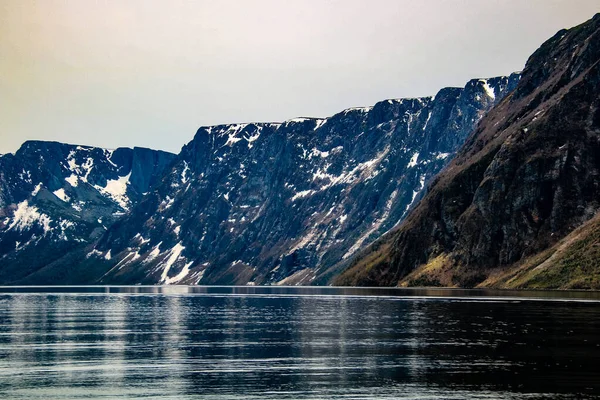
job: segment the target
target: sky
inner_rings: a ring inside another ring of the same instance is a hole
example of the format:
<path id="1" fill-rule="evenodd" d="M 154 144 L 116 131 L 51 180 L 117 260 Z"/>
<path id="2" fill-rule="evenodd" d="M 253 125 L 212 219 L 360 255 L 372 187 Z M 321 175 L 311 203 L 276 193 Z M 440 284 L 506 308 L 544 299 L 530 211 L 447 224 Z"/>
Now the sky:
<path id="1" fill-rule="evenodd" d="M 584 22 L 600 10 L 596 0 L 197 0 L 0 0 L 0 153 L 14 152 L 26 140 L 51 140 L 110 148 L 140 146 L 176 152 L 192 139 L 198 127 L 223 123 L 284 121 L 299 116 L 325 117 L 350 107 L 370 105 L 384 99 L 432 95 L 445 86 L 463 86 L 469 79 L 505 75 L 522 69 L 529 55 L 557 31 Z"/>

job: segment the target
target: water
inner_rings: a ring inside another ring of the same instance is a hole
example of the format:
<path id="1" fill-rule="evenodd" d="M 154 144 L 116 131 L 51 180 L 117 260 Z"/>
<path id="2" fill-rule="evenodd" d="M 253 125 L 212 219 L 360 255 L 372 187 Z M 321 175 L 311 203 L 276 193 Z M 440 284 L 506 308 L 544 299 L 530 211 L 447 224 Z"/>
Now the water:
<path id="1" fill-rule="evenodd" d="M 579 293 L 434 290 L 293 288 L 92 287 L 88 288 L 56 287 L 52 288 L 0 288 L 0 399 L 439 399 L 535 399 L 592 398 L 600 395 L 600 293 Z"/>

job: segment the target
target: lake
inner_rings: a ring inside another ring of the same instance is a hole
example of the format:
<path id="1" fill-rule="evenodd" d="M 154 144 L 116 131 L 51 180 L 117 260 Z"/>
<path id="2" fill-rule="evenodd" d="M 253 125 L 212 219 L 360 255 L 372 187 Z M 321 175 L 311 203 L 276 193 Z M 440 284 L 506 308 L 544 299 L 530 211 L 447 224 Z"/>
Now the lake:
<path id="1" fill-rule="evenodd" d="M 483 290 L 233 287 L 0 287 L 0 399 L 417 399 L 572 399 L 600 397 L 600 293 L 583 292 L 527 292 Z"/>

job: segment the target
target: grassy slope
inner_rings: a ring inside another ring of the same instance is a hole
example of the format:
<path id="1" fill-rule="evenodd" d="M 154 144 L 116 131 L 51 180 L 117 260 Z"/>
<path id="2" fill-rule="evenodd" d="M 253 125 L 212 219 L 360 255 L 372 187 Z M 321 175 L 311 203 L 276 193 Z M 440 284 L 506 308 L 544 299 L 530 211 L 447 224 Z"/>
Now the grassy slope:
<path id="1" fill-rule="evenodd" d="M 489 278 L 480 285 L 482 287 L 552 289 L 600 289 L 600 213 L 549 249 L 507 270 L 494 272 L 490 274 Z"/>

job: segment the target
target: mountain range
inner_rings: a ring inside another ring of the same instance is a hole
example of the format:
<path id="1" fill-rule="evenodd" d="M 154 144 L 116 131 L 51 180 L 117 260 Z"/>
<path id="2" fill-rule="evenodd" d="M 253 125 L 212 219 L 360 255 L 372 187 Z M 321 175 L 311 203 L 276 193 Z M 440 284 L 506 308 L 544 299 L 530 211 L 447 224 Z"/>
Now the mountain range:
<path id="1" fill-rule="evenodd" d="M 530 57 L 523 72 L 503 77 L 470 80 L 463 88 L 444 88 L 432 97 L 386 100 L 369 107 L 348 109 L 328 118 L 297 118 L 281 123 L 250 123 L 202 127 L 178 155 L 139 148 L 110 150 L 48 142 L 27 142 L 14 154 L 0 156 L 0 284 L 220 284 L 462 286 L 592 288 L 598 285 L 599 192 L 600 188 L 599 35 L 600 15 L 584 24 L 558 33 Z"/>

